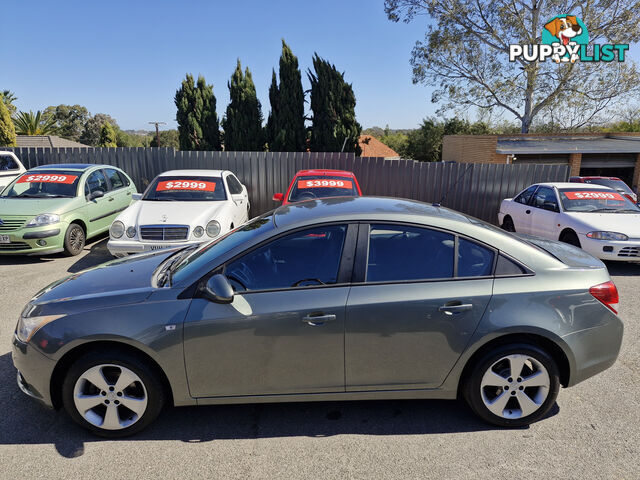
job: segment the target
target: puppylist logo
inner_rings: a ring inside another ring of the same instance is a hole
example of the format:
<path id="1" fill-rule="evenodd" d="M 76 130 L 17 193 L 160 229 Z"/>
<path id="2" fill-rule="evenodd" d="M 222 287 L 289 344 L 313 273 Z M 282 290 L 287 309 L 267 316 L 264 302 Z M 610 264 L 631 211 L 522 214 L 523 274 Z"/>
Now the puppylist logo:
<path id="1" fill-rule="evenodd" d="M 521 58 L 527 61 L 545 61 L 549 58 L 557 63 L 566 62 L 574 63 L 578 60 L 585 62 L 611 62 L 615 60 L 624 63 L 626 51 L 630 48 L 628 44 L 593 44 L 589 49 L 589 34 L 586 26 L 581 19 L 573 15 L 559 15 L 549 20 L 544 26 L 541 33 L 541 44 L 527 45 L 511 44 L 509 50 L 509 60 L 513 62 Z"/>

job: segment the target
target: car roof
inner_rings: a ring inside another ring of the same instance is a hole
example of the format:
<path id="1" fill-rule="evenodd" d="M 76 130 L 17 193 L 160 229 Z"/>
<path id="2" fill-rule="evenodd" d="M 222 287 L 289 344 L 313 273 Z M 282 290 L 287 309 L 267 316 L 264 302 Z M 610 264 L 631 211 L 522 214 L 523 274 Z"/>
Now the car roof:
<path id="1" fill-rule="evenodd" d="M 73 164 L 54 164 L 42 165 L 29 169 L 30 171 L 35 170 L 71 170 L 84 171 L 89 169 L 93 167 L 114 168 L 118 168 L 111 165 L 91 164 Z"/>
<path id="2" fill-rule="evenodd" d="M 589 184 L 589 187 L 579 185 L 579 183 L 573 182 L 546 182 L 542 183 L 535 184 L 535 185 L 560 188 L 570 188 L 574 189 L 579 188 L 590 188 L 596 189 L 611 190 L 611 188 L 606 186 L 595 184 Z"/>
<path id="3" fill-rule="evenodd" d="M 341 170 L 323 169 L 309 169 L 307 170 L 301 170 L 296 173 L 296 176 L 315 176 L 334 175 L 338 175 L 351 177 L 355 178 L 355 174 L 353 172 Z"/>
<path id="4" fill-rule="evenodd" d="M 200 176 L 221 177 L 225 170 L 216 170 L 194 169 L 185 169 L 183 170 L 172 170 L 163 172 L 157 176 L 159 177 L 172 176 Z"/>
<path id="5" fill-rule="evenodd" d="M 600 179 L 615 180 L 622 181 L 619 177 L 605 176 L 576 176 L 571 178 L 591 179 Z"/>

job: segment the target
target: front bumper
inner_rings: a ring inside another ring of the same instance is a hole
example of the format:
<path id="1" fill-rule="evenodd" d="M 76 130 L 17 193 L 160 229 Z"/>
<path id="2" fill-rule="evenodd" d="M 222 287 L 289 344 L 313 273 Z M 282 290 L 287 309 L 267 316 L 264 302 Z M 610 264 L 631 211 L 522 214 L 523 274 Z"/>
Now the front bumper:
<path id="1" fill-rule="evenodd" d="M 51 254 L 63 251 L 64 247 L 64 238 L 68 225 L 65 221 L 40 227 L 28 228 L 21 228 L 17 230 L 9 231 L 0 231 L 0 235 L 9 235 L 10 244 L 0 243 L 0 255 L 8 255 L 15 254 L 38 255 Z"/>
<path id="2" fill-rule="evenodd" d="M 196 245 L 212 239 L 208 238 L 204 238 L 204 240 L 193 240 L 174 242 L 144 242 L 136 240 L 132 240 L 114 239 L 110 238 L 107 245 L 108 250 L 113 256 L 120 257 L 126 255 L 159 250 L 180 247 L 184 247 L 192 245 Z"/>
<path id="3" fill-rule="evenodd" d="M 602 260 L 615 261 L 640 262 L 640 239 L 631 239 L 627 241 L 616 241 L 598 240 L 589 238 L 584 234 L 579 234 L 579 239 L 582 249 L 594 256 Z"/>
<path id="4" fill-rule="evenodd" d="M 18 371 L 17 378 L 19 388 L 26 394 L 49 407 L 53 407 L 50 388 L 51 382 L 51 377 L 55 366 L 55 362 L 42 354 L 35 349 L 31 345 L 23 343 L 14 333 L 13 340 L 12 358 L 14 365 Z"/>

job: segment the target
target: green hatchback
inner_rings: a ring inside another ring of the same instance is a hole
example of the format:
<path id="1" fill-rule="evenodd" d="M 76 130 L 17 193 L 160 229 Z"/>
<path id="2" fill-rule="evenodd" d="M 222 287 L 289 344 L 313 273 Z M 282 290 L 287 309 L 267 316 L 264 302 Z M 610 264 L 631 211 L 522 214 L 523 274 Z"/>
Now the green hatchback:
<path id="1" fill-rule="evenodd" d="M 129 206 L 137 190 L 132 180 L 121 169 L 107 165 L 79 164 L 55 164 L 36 167 L 24 173 L 5 188 L 0 195 L 0 254 L 19 254 L 38 255 L 51 254 L 63 251 L 69 255 L 77 255 L 83 250 L 86 239 L 107 231 L 117 214 Z"/>

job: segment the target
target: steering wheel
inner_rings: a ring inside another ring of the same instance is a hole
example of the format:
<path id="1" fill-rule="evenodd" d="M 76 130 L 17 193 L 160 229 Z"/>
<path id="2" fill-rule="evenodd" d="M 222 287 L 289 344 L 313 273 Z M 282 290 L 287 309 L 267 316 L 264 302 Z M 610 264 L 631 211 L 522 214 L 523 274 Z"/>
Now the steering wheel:
<path id="1" fill-rule="evenodd" d="M 302 193 L 297 197 L 296 201 L 304 200 L 308 199 L 312 199 L 317 198 L 317 196 L 314 192 L 310 191 L 307 191 Z"/>
<path id="2" fill-rule="evenodd" d="M 301 283 L 306 282 L 316 282 L 322 285 L 327 285 L 319 279 L 315 278 L 309 278 L 307 279 L 303 279 L 298 281 L 294 283 L 291 287 L 296 287 L 300 285 Z"/>

